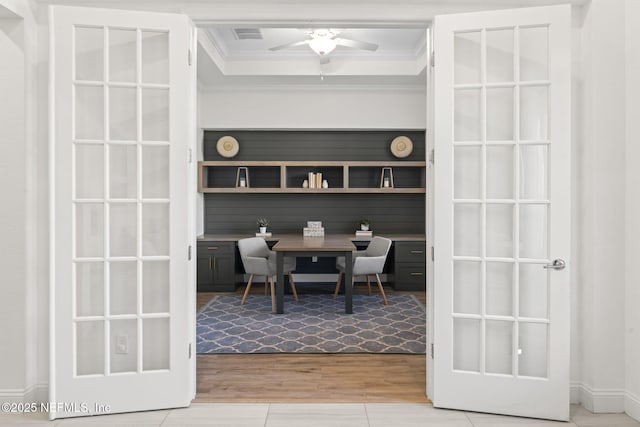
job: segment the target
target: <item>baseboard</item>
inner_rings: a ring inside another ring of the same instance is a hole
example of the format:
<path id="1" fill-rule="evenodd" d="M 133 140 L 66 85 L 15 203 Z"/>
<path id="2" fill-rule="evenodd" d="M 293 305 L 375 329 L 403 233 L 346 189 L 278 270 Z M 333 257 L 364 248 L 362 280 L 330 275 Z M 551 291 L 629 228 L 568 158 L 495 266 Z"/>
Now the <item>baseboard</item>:
<path id="1" fill-rule="evenodd" d="M 0 401 L 12 403 L 34 403 L 46 402 L 48 399 L 48 395 L 49 389 L 48 384 L 37 384 L 24 389 L 0 389 Z"/>
<path id="2" fill-rule="evenodd" d="M 581 383 L 576 381 L 572 381 L 570 384 L 570 403 L 573 404 L 581 404 L 581 399 L 582 385 Z"/>
<path id="3" fill-rule="evenodd" d="M 588 410 L 594 413 L 625 413 L 625 402 L 628 394 L 625 390 L 615 389 L 595 389 L 583 383 L 575 382 L 571 384 L 571 402 L 580 404 Z"/>
<path id="4" fill-rule="evenodd" d="M 627 392 L 625 398 L 625 412 L 631 417 L 639 421 L 640 421 L 640 397 L 631 393 Z"/>

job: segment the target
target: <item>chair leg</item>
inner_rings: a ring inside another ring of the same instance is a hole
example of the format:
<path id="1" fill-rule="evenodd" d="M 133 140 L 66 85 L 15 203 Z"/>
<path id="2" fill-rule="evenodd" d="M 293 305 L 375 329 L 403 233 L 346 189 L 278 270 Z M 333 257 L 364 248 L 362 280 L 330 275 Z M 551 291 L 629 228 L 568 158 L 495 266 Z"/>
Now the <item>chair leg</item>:
<path id="1" fill-rule="evenodd" d="M 297 293 L 293 279 L 292 273 L 289 273 L 289 281 L 290 285 L 293 295 L 295 301 L 298 302 L 298 297 Z"/>
<path id="2" fill-rule="evenodd" d="M 368 294 L 370 297 L 371 293 L 371 287 L 370 276 L 368 275 L 366 275 L 367 284 L 368 288 Z"/>
<path id="3" fill-rule="evenodd" d="M 388 303 L 383 287 L 380 280 L 379 274 L 376 274 L 377 283 L 383 299 L 385 305 L 389 304 Z"/>
<path id="4" fill-rule="evenodd" d="M 244 305 L 249 292 L 251 287 L 254 276 L 254 274 L 251 274 L 247 283 L 246 289 L 244 293 L 241 301 L 241 305 Z"/>
<path id="5" fill-rule="evenodd" d="M 272 308 L 272 312 L 275 312 L 276 310 L 275 291 L 275 283 L 272 277 L 269 279 L 271 291 Z"/>
<path id="6" fill-rule="evenodd" d="M 343 273 L 340 271 L 338 275 L 338 276 L 334 293 L 334 299 L 337 299 L 337 295 L 338 295 L 342 278 Z"/>
<path id="7" fill-rule="evenodd" d="M 268 291 L 269 281 L 269 276 L 265 276 L 264 289 L 264 295 L 267 295 Z"/>

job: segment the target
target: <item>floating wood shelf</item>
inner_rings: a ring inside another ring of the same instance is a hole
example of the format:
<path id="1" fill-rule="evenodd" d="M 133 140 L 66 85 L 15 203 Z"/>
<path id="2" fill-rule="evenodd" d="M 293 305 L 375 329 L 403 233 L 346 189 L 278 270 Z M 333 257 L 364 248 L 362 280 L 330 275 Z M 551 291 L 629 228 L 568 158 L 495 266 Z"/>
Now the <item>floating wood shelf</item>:
<path id="1" fill-rule="evenodd" d="M 198 191 L 202 193 L 391 193 L 425 193 L 425 176 L 426 162 L 420 161 L 252 161 L 199 161 L 198 166 Z M 329 183 L 329 188 L 302 188 L 302 183 L 308 172 L 320 172 Z M 393 188 L 380 188 L 380 175 L 382 168 L 393 168 L 397 176 Z M 235 182 L 238 168 L 247 168 L 251 177 L 251 187 L 236 187 Z"/>

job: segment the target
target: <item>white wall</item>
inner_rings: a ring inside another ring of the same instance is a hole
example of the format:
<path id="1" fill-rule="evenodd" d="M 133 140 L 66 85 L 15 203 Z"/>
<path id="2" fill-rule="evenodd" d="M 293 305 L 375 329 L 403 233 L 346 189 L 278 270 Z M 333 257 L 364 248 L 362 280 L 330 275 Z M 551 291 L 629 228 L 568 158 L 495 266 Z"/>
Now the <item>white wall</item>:
<path id="1" fill-rule="evenodd" d="M 328 83 L 324 85 L 289 86 L 285 85 L 268 87 L 251 85 L 228 87 L 213 90 L 201 90 L 199 94 L 199 123 L 202 128 L 299 128 L 313 129 L 318 128 L 409 128 L 418 129 L 426 127 L 426 80 L 423 88 L 395 86 L 382 87 L 370 86 L 338 86 Z"/>
<path id="2" fill-rule="evenodd" d="M 640 310 L 638 305 L 640 301 L 640 170 L 637 163 L 640 159 L 640 2 L 636 0 L 626 0 L 626 108 L 626 187 L 625 191 L 626 201 L 626 248 L 626 323 L 625 327 L 626 355 L 625 371 L 626 377 L 626 400 L 625 409 L 627 413 L 640 420 Z"/>
<path id="3" fill-rule="evenodd" d="M 34 5 L 28 0 L 1 0 L 0 5 L 4 19 L 0 19 L 0 55 L 2 62 L 0 69 L 0 91 L 3 97 L 0 109 L 0 169 L 3 173 L 2 179 L 3 211 L 0 227 L 0 243 L 1 249 L 0 266 L 3 276 L 0 282 L 0 334 L 3 340 L 0 352 L 0 399 L 8 401 L 17 401 L 39 399 L 43 375 L 39 377 L 39 366 L 43 361 L 43 349 L 46 356 L 47 324 L 40 316 L 48 314 L 39 312 L 37 304 L 39 292 L 47 293 L 47 286 L 38 281 L 46 280 L 47 258 L 40 258 L 38 254 L 46 254 L 47 233 L 39 228 L 38 213 L 40 209 L 47 210 L 40 203 L 47 191 L 37 191 L 40 174 L 38 170 L 38 157 L 47 153 L 37 149 L 37 91 L 37 27 L 34 16 Z"/>

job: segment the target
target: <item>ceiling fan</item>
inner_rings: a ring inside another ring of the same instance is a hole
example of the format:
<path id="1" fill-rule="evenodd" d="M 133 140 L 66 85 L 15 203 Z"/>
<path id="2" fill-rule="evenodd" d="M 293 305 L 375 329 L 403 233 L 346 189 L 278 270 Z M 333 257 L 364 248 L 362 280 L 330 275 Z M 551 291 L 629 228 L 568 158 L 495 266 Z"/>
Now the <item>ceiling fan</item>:
<path id="1" fill-rule="evenodd" d="M 332 29 L 311 29 L 306 32 L 311 38 L 303 40 L 296 41 L 272 47 L 268 50 L 275 51 L 297 46 L 307 45 L 316 53 L 320 56 L 320 60 L 321 64 L 325 64 L 329 62 L 328 54 L 332 52 L 337 46 L 342 46 L 371 51 L 377 51 L 378 45 L 376 44 L 338 37 L 340 30 Z"/>

